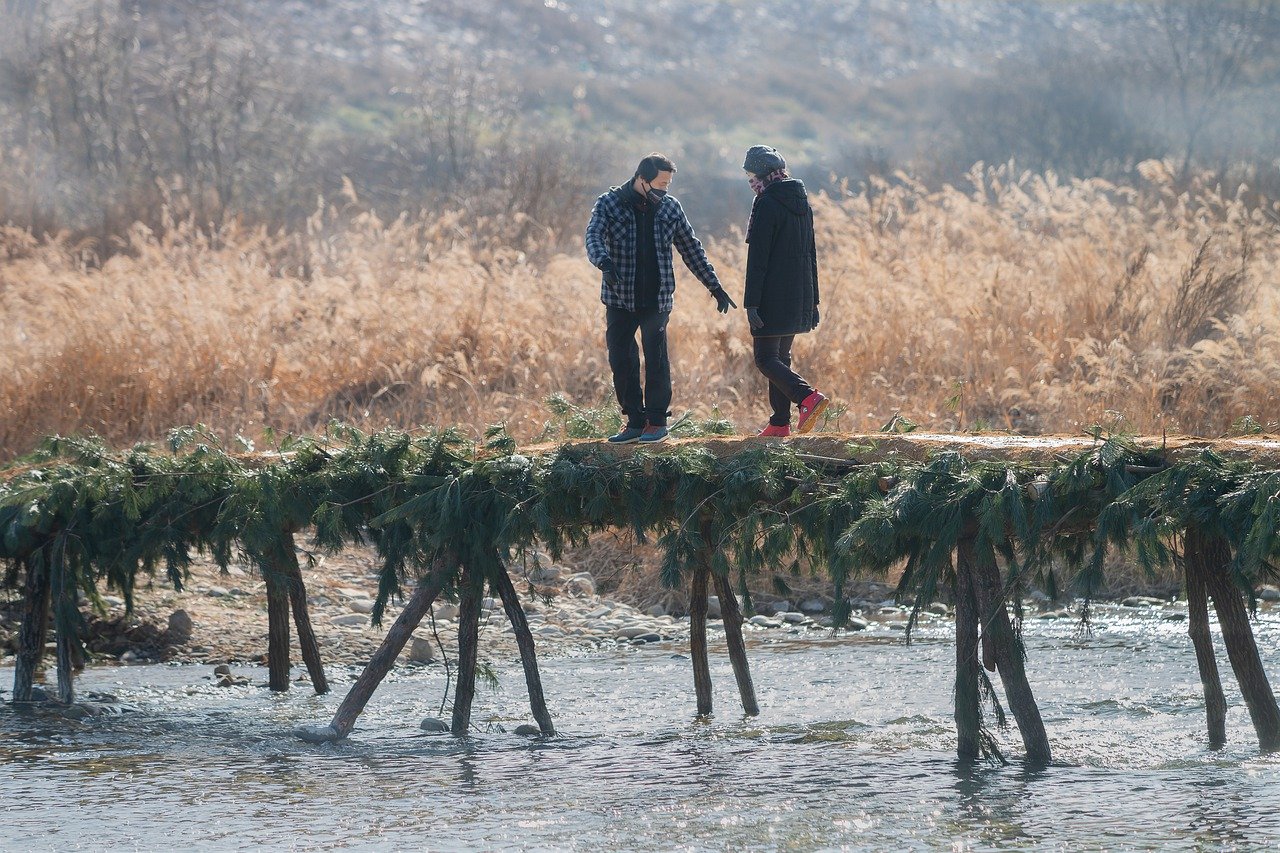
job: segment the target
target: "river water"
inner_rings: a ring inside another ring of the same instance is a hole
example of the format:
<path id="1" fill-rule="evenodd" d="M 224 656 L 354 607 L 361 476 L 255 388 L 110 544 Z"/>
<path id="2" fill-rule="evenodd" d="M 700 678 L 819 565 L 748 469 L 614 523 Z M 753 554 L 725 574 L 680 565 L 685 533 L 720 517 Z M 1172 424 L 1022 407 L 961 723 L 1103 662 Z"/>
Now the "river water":
<path id="1" fill-rule="evenodd" d="M 953 755 L 951 623 L 940 620 L 922 628 L 907 647 L 901 633 L 880 627 L 855 635 L 752 633 L 751 658 L 762 714 L 750 720 L 735 712 L 736 688 L 722 645 L 712 645 L 716 716 L 696 722 L 687 649 L 667 643 L 546 659 L 541 671 L 560 736 L 546 743 L 510 733 L 529 718 L 520 669 L 512 660 L 492 660 L 497 686 L 479 686 L 470 738 L 423 733 L 417 724 L 438 712 L 445 679 L 441 667 L 398 671 L 379 689 L 349 741 L 321 746 L 306 745 L 289 734 L 297 724 L 327 723 L 355 672 L 334 671 L 335 694 L 315 698 L 304 685 L 282 697 L 269 694 L 262 669 L 242 668 L 251 685 L 217 689 L 206 666 L 93 667 L 79 678 L 78 690 L 111 694 L 116 712 L 74 721 L 0 707 L 0 799 L 6 810 L 0 845 L 5 850 L 150 849 L 403 849 L 742 850 L 1265 849 L 1280 847 L 1280 758 L 1259 756 L 1251 727 L 1218 641 L 1229 705 L 1227 748 L 1215 752 L 1205 747 L 1202 694 L 1184 622 L 1166 621 L 1167 612 L 1101 607 L 1090 637 L 1069 621 L 1027 623 L 1028 667 L 1056 755 L 1052 767 L 1024 767 L 1016 728 L 999 734 L 1010 764 L 959 765 Z M 1280 685 L 1280 611 L 1271 611 L 1254 625 L 1269 673 Z M 12 668 L 0 669 L 0 684 L 12 685 Z"/>

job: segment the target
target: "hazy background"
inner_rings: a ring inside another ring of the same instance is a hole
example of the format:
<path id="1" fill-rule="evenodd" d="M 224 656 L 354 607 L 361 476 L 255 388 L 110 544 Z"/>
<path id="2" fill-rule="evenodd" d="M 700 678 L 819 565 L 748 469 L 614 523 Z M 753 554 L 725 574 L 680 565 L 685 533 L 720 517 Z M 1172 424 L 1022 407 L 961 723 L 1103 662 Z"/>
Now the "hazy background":
<path id="1" fill-rule="evenodd" d="M 879 0 L 747 2 L 700 0 L 313 0 L 210 2 L 203 0 L 1 0 L 0 5 L 0 222 L 106 237 L 136 221 L 160 224 L 163 208 L 214 224 L 229 216 L 283 225 L 302 221 L 324 195 L 388 216 L 444 207 L 527 216 L 502 238 L 533 246 L 576 241 L 591 196 L 628 176 L 638 158 L 656 148 L 677 160 L 677 190 L 701 231 L 715 233 L 742 219 L 748 196 L 739 168 L 744 148 L 760 141 L 780 147 L 797 173 L 817 188 L 903 170 L 931 186 L 961 179 L 975 162 L 1016 164 L 1031 171 L 1124 180 L 1143 159 L 1169 157 L 1183 175 L 1196 168 L 1274 196 L 1280 181 L 1280 18 L 1272 2 L 940 2 Z"/>

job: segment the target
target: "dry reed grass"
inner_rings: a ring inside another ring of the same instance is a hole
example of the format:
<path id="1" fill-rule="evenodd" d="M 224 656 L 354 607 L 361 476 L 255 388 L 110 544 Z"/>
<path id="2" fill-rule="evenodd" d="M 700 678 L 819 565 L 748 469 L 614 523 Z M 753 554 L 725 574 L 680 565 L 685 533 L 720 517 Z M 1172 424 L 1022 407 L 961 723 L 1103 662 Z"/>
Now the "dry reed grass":
<path id="1" fill-rule="evenodd" d="M 178 222 L 159 236 L 137 226 L 121 251 L 100 265 L 85 263 L 85 248 L 8 229 L 0 242 L 0 457 L 23 454 L 44 434 L 93 431 L 115 442 L 159 438 L 173 425 L 203 422 L 225 436 L 312 430 L 333 416 L 366 426 L 460 425 L 476 432 L 499 421 L 525 441 L 541 434 L 550 414 L 542 401 L 555 392 L 588 406 L 611 396 L 597 275 L 580 253 L 537 256 L 470 238 L 491 228 L 454 213 L 419 222 L 315 215 L 306 234 L 286 238 L 229 226 L 212 238 Z M 1280 421 L 1280 250 L 1271 213 L 1201 185 L 1178 193 L 1167 168 L 1151 161 L 1139 188 L 974 167 L 972 186 L 932 192 L 906 178 L 815 201 L 822 285 L 823 325 L 797 342 L 796 365 L 847 409 L 837 428 L 875 431 L 897 411 L 926 428 L 1068 432 L 1121 415 L 1129 429 L 1219 434 L 1244 414 L 1266 423 Z M 721 317 L 698 283 L 682 271 L 670 333 L 677 409 L 707 417 L 714 406 L 746 431 L 766 419 L 765 387 L 753 366 L 743 312 Z M 731 292 L 740 292 L 746 251 L 736 234 L 707 242 L 710 255 Z M 304 246 L 306 275 L 285 261 Z"/>

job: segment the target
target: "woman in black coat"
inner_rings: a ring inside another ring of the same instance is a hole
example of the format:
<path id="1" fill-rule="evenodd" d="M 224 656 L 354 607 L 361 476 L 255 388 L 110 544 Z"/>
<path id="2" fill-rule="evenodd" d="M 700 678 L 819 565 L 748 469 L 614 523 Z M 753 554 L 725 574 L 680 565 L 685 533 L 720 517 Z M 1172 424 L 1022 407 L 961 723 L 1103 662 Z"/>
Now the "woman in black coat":
<path id="1" fill-rule="evenodd" d="M 827 406 L 828 399 L 791 368 L 791 350 L 795 335 L 812 331 L 819 322 L 819 297 L 813 215 L 803 183 L 789 176 L 783 157 L 772 147 L 757 145 L 748 150 L 743 167 L 756 194 L 747 231 L 748 254 L 744 302 L 752 334 L 755 365 L 769 381 L 769 397 L 773 412 L 768 424 L 759 435 L 781 437 L 790 435 L 791 404 L 798 405 L 797 433 L 808 433 Z"/>

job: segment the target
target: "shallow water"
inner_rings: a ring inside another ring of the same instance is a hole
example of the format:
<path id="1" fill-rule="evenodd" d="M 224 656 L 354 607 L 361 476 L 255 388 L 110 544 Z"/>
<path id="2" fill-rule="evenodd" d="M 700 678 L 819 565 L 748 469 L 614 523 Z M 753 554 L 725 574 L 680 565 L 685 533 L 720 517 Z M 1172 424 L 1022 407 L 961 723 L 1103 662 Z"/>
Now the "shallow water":
<path id="1" fill-rule="evenodd" d="M 295 725 L 327 722 L 355 672 L 334 671 L 335 695 L 315 697 L 304 687 L 276 697 L 264 689 L 265 671 L 245 667 L 253 686 L 216 689 L 205 666 L 94 667 L 79 678 L 79 690 L 112 693 L 124 711 L 74 722 L 0 708 L 0 798 L 7 808 L 0 843 L 4 850 L 209 848 L 614 849 L 1260 849 L 1280 846 L 1280 758 L 1259 756 L 1247 716 L 1221 653 L 1230 706 L 1226 749 L 1206 749 L 1200 685 L 1183 622 L 1164 622 L 1162 613 L 1099 608 L 1092 637 L 1081 635 L 1075 622 L 1027 622 L 1029 669 L 1056 756 L 1053 767 L 1025 768 L 1016 729 L 1000 733 L 1010 765 L 960 766 L 953 757 L 951 623 L 925 625 L 910 646 L 887 628 L 848 636 L 753 633 L 751 657 L 762 714 L 750 720 L 735 712 L 735 684 L 724 654 L 712 656 L 717 714 L 709 722 L 694 721 L 690 663 L 675 646 L 657 645 L 542 661 L 544 682 L 560 737 L 546 743 L 508 733 L 529 718 L 520 670 L 512 661 L 494 661 L 499 687 L 478 690 L 471 738 L 424 734 L 417 725 L 424 716 L 438 716 L 445 675 L 439 667 L 399 673 L 382 685 L 349 741 L 316 747 L 289 735 Z M 1272 680 L 1280 681 L 1280 618 L 1268 612 L 1255 627 Z M 12 685 L 10 668 L 0 670 L 0 685 Z"/>

